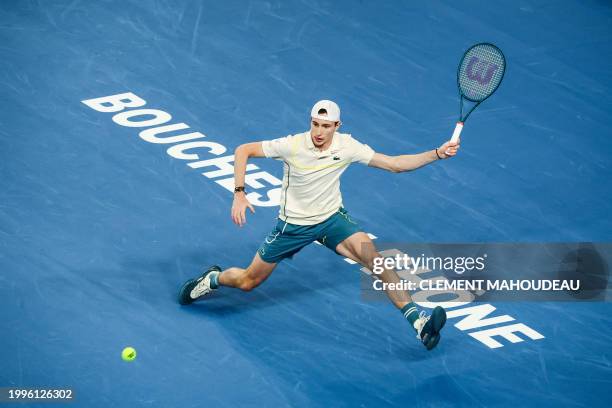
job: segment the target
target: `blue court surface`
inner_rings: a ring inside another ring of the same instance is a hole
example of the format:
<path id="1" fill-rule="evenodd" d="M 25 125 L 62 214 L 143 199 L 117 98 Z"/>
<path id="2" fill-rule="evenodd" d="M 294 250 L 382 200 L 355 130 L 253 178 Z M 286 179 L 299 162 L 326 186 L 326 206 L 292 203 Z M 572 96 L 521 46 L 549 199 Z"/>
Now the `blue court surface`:
<path id="1" fill-rule="evenodd" d="M 397 155 L 431 150 L 449 139 L 459 112 L 455 70 L 464 50 L 476 42 L 493 42 L 504 51 L 509 65 L 499 91 L 474 112 L 464 128 L 459 156 L 409 173 L 394 174 L 355 164 L 342 176 L 344 205 L 365 231 L 386 242 L 611 242 L 612 3 L 605 1 L 231 1 L 4 1 L 0 3 L 0 387 L 74 389 L 73 403 L 0 402 L 0 406 L 145 407 L 294 407 L 607 406 L 612 405 L 612 305 L 604 302 L 499 302 L 487 318 L 509 316 L 481 327 L 466 328 L 466 306 L 452 309 L 439 346 L 428 353 L 400 314 L 389 302 L 365 302 L 360 295 L 360 268 L 319 245 L 311 245 L 278 267 L 264 284 L 250 293 L 224 287 L 208 299 L 183 308 L 176 302 L 179 285 L 212 264 L 246 266 L 275 222 L 282 163 L 255 158 L 247 183 L 257 209 L 242 229 L 231 223 L 232 153 L 239 144 L 308 131 L 310 108 L 319 99 L 335 99 L 342 109 L 343 130 L 382 154 Z M 147 104 L 114 112 L 98 111 L 82 101 L 130 93 Z M 139 354 L 132 363 L 121 360 L 121 349 L 132 345 Z M 487 337 L 483 330 L 499 330 L 515 324 L 513 333 Z M 129 116 L 134 109 L 151 109 L 151 115 Z M 174 124 L 162 135 L 145 130 Z"/>

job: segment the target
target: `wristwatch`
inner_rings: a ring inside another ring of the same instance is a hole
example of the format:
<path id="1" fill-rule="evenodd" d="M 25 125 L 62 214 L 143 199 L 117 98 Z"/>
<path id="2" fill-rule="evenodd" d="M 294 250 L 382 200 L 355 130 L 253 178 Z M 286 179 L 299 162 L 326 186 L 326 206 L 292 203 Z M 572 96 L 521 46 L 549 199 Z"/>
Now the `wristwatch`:
<path id="1" fill-rule="evenodd" d="M 237 186 L 236 188 L 235 186 L 234 193 L 242 192 L 245 192 L 245 187 L 243 186 Z"/>

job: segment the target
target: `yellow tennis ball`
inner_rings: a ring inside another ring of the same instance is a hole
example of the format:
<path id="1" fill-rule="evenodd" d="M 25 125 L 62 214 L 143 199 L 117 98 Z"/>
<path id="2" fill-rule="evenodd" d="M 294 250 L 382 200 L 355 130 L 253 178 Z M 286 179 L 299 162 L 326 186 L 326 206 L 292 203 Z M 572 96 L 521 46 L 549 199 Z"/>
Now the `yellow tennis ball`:
<path id="1" fill-rule="evenodd" d="M 130 362 L 134 360 L 135 359 L 137 355 L 136 350 L 132 347 L 127 347 L 125 348 L 124 348 L 121 355 L 123 360 L 126 361 Z"/>

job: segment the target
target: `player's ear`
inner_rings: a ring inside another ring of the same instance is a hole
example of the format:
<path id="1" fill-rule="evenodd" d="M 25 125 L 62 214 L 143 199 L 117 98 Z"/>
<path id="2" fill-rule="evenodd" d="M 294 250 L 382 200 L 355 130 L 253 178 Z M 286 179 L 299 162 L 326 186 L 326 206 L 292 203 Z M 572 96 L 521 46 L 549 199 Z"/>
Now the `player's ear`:
<path id="1" fill-rule="evenodd" d="M 335 125 L 336 130 L 339 129 L 340 125 L 341 127 L 342 122 L 338 121 L 337 121 Z"/>

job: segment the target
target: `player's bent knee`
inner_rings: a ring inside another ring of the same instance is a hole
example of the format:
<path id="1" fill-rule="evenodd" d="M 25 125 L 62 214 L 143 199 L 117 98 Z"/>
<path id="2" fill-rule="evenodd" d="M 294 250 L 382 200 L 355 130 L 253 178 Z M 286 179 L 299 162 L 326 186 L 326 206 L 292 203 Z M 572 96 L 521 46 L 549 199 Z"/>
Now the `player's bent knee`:
<path id="1" fill-rule="evenodd" d="M 337 246 L 336 251 L 340 253 L 348 253 L 362 262 L 364 262 L 374 257 L 378 254 L 372 241 L 366 233 L 360 231 L 355 233 L 343 241 Z"/>
<path id="2" fill-rule="evenodd" d="M 369 267 L 373 267 L 375 259 L 379 258 L 383 258 L 383 257 L 380 253 L 376 252 L 369 254 L 366 257 L 366 261 Z"/>
<path id="3" fill-rule="evenodd" d="M 246 280 L 242 282 L 241 283 L 239 287 L 242 291 L 248 292 L 254 289 L 257 286 L 250 280 Z"/>
<path id="4" fill-rule="evenodd" d="M 239 287 L 242 291 L 248 292 L 253 290 L 263 282 L 263 279 L 253 279 L 247 278 L 242 281 Z"/>
<path id="5" fill-rule="evenodd" d="M 268 277 L 269 273 L 264 272 L 260 271 L 256 272 L 249 268 L 246 272 L 243 278 L 240 283 L 239 288 L 244 291 L 250 291 L 258 286 Z"/>
<path id="6" fill-rule="evenodd" d="M 373 270 L 372 269 L 374 265 L 374 260 L 379 257 L 383 257 L 378 253 L 374 253 L 364 254 L 363 253 L 358 255 L 356 260 L 363 266 L 371 270 Z"/>
<path id="7" fill-rule="evenodd" d="M 252 290 L 258 286 L 266 280 L 276 267 L 277 263 L 270 263 L 263 261 L 257 253 L 250 265 L 242 271 L 238 285 L 235 287 L 247 292 Z"/>

